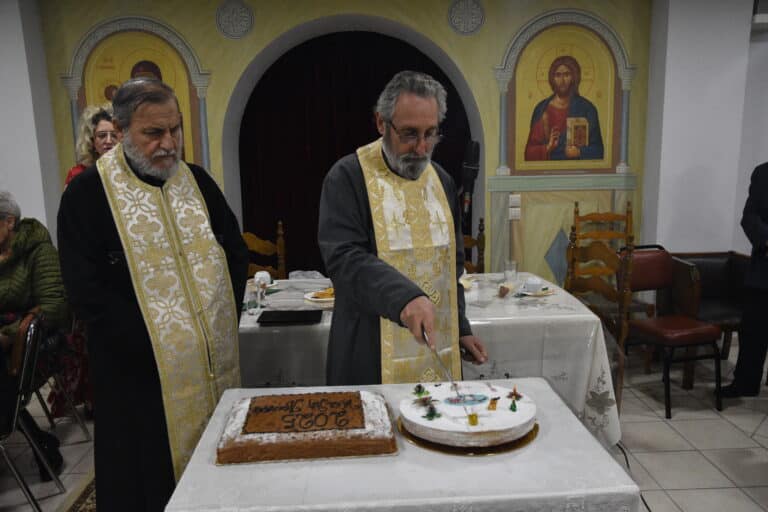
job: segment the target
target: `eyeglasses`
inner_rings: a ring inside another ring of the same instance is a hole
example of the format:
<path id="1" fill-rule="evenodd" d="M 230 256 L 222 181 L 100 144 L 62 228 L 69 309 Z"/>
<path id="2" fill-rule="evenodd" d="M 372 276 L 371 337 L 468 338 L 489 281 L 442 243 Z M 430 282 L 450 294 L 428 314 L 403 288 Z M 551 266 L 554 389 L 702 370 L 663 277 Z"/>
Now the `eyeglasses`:
<path id="1" fill-rule="evenodd" d="M 114 131 L 97 131 L 99 132 L 95 132 L 95 137 L 99 139 L 107 139 L 108 135 L 111 139 L 116 140 L 117 138 L 117 133 Z"/>
<path id="2" fill-rule="evenodd" d="M 438 132 L 438 128 L 432 128 L 428 130 L 422 135 L 415 130 L 410 128 L 403 129 L 401 130 L 396 127 L 392 121 L 388 120 L 386 121 L 398 136 L 401 143 L 409 145 L 416 145 L 422 137 L 428 146 L 434 146 L 442 139 L 442 135 Z"/>

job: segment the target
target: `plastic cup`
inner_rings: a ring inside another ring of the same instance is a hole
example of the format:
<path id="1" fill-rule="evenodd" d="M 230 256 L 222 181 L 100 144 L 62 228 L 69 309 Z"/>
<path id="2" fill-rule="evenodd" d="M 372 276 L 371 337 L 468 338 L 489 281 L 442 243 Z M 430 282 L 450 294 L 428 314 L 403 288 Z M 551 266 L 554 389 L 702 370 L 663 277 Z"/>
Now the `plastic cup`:
<path id="1" fill-rule="evenodd" d="M 517 262 L 514 260 L 506 260 L 504 268 L 504 275 L 506 283 L 514 283 L 517 279 Z"/>

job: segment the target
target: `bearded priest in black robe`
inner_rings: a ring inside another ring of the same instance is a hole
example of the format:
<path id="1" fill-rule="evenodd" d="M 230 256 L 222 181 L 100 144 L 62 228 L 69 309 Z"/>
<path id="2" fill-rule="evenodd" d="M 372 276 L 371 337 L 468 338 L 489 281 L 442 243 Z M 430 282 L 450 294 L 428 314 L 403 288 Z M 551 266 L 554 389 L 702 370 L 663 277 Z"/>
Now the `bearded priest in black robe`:
<path id="1" fill-rule="evenodd" d="M 124 140 L 71 182 L 63 195 L 58 215 L 58 245 L 67 295 L 77 315 L 87 323 L 89 354 L 95 393 L 95 458 L 98 510 L 113 511 L 163 511 L 223 390 L 239 386 L 238 329 L 239 306 L 244 292 L 248 255 L 235 217 L 215 182 L 204 169 L 180 160 L 183 138 L 180 112 L 174 90 L 156 79 L 139 78 L 124 83 L 113 98 L 114 120 Z"/>

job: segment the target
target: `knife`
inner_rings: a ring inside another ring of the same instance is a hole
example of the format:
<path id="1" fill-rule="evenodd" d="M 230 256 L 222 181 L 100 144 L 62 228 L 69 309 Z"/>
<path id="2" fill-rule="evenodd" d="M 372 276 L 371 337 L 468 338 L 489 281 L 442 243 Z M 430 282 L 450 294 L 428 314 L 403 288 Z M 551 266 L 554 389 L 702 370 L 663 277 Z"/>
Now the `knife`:
<path id="1" fill-rule="evenodd" d="M 422 334 L 427 346 L 431 353 L 434 359 L 436 360 L 443 372 L 445 377 L 450 381 L 451 387 L 455 392 L 460 402 L 463 406 L 463 398 L 458 389 L 457 385 L 453 379 L 450 371 L 439 356 L 437 352 L 436 346 L 430 347 L 429 343 L 429 339 L 424 328 L 422 326 Z M 465 406 L 464 407 L 466 413 L 469 414 Z"/>

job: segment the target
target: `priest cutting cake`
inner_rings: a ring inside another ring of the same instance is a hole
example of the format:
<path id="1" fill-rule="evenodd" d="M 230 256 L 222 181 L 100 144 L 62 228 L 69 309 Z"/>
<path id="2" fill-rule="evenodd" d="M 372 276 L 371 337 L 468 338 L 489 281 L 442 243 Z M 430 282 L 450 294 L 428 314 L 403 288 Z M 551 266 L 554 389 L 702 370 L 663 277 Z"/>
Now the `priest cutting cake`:
<path id="1" fill-rule="evenodd" d="M 328 349 L 326 373 L 328 384 L 337 385 L 433 381 L 445 379 L 440 366 L 429 352 L 432 345 L 456 379 L 461 375 L 460 346 L 469 358 L 482 364 L 487 358 L 484 346 L 472 333 L 464 311 L 463 289 L 456 278 L 462 273 L 464 259 L 458 199 L 452 178 L 430 158 L 439 137 L 439 124 L 446 114 L 446 92 L 442 85 L 429 76 L 418 72 L 404 71 L 394 76 L 380 95 L 375 108 L 376 126 L 382 137 L 338 161 L 325 178 L 320 203 L 318 241 L 326 267 L 335 287 L 335 302 Z"/>
<path id="2" fill-rule="evenodd" d="M 63 195 L 58 216 L 58 241 L 65 287 L 74 310 L 86 322 L 96 401 L 95 458 L 98 510 L 112 511 L 163 510 L 223 390 L 240 384 L 237 339 L 238 304 L 245 287 L 247 252 L 236 220 L 215 182 L 202 168 L 182 162 L 182 119 L 173 89 L 155 79 L 139 78 L 124 83 L 113 98 L 114 120 L 124 140 L 72 181 Z"/>

